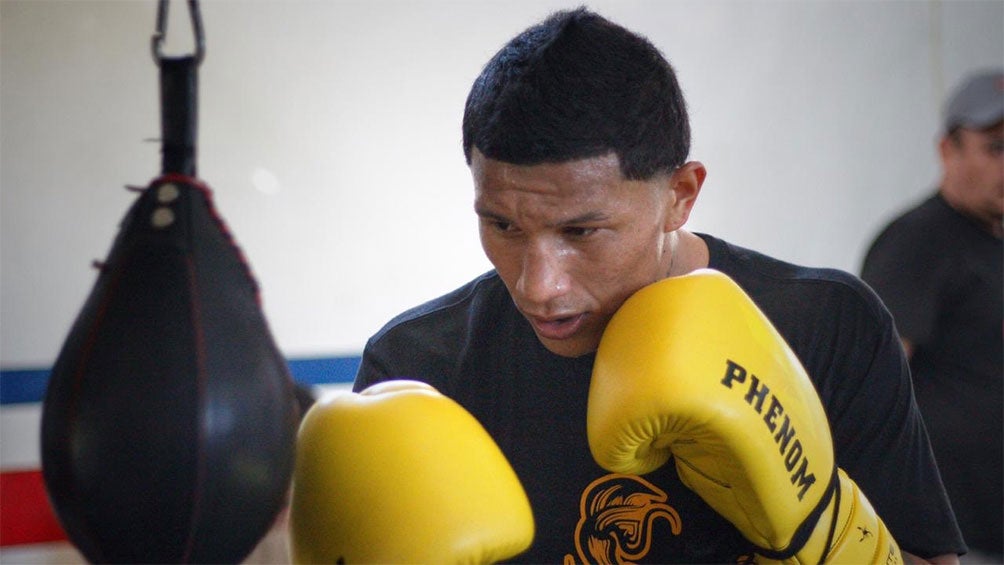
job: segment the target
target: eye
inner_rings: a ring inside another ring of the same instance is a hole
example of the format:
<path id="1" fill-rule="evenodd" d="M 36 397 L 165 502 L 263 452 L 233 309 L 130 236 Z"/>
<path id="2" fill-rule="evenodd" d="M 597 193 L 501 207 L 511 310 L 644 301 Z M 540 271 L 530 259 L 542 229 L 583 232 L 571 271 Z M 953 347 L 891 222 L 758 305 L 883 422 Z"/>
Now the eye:
<path id="1" fill-rule="evenodd" d="M 988 149 L 991 155 L 998 157 L 1004 154 L 1004 140 L 992 140 L 988 145 Z"/>
<path id="2" fill-rule="evenodd" d="M 489 229 L 498 233 L 507 234 L 514 232 L 515 229 L 512 223 L 507 221 L 487 218 L 482 218 L 482 223 Z"/>
<path id="3" fill-rule="evenodd" d="M 575 238 L 584 238 L 594 234 L 597 230 L 597 228 L 576 226 L 570 226 L 563 228 L 563 233 L 568 236 Z"/>

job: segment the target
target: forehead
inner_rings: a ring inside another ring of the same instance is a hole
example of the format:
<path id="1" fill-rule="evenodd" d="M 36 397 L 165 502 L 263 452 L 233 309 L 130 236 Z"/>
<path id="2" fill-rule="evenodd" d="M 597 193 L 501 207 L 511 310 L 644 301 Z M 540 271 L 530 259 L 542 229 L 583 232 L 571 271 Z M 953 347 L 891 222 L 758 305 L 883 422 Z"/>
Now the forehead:
<path id="1" fill-rule="evenodd" d="M 1003 122 L 989 128 L 981 130 L 962 128 L 959 129 L 956 135 L 958 150 L 963 153 L 975 155 L 983 155 L 988 149 L 1004 141 L 1004 122 Z"/>
<path id="2" fill-rule="evenodd" d="M 999 138 L 1004 135 L 1004 121 L 1003 121 L 987 128 L 981 129 L 959 128 L 960 135 L 973 139 L 979 138 L 988 139 Z"/>
<path id="3" fill-rule="evenodd" d="M 488 158 L 476 150 L 472 152 L 471 167 L 477 199 L 481 200 L 517 193 L 555 198 L 588 199 L 610 194 L 624 183 L 617 156 L 612 153 L 601 156 L 558 163 L 545 163 L 534 165 L 518 165 Z"/>

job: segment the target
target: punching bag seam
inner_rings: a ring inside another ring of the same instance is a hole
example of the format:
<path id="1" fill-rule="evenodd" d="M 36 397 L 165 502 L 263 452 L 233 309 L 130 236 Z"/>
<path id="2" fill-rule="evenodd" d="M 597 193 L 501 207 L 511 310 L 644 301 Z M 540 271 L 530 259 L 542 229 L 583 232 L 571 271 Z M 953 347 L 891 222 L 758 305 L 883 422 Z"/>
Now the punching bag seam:
<path id="1" fill-rule="evenodd" d="M 153 181 L 153 185 L 169 182 L 176 182 L 186 184 L 198 190 L 203 195 L 207 211 L 211 219 L 221 232 L 226 242 L 235 253 L 244 273 L 252 287 L 257 305 L 262 307 L 261 291 L 260 286 L 254 275 L 249 261 L 224 220 L 215 207 L 212 190 L 200 179 L 177 173 L 168 173 Z"/>
<path id="2" fill-rule="evenodd" d="M 96 311 L 94 323 L 90 327 L 80 359 L 74 371 L 73 384 L 71 395 L 72 403 L 68 408 L 69 414 L 67 420 L 70 426 L 67 437 L 71 442 L 79 422 L 78 411 L 81 395 L 82 381 L 87 367 L 90 362 L 94 348 L 107 315 L 108 307 L 124 273 L 120 271 L 113 276 L 109 275 L 109 280 Z M 77 498 L 77 486 L 76 477 L 72 477 L 67 483 L 72 490 L 71 496 L 75 499 Z M 90 539 L 96 538 L 90 523 L 84 526 L 91 531 Z M 96 548 L 102 556 L 98 561 L 104 561 L 103 553 L 100 548 Z M 75 466 L 71 465 L 69 472 L 73 473 Z M 111 271 L 105 271 L 106 265 L 102 270 L 102 275 Z"/>
<path id="3" fill-rule="evenodd" d="M 198 437 L 196 459 L 197 467 L 193 491 L 192 512 L 190 519 L 188 537 L 182 559 L 185 564 L 189 562 L 194 549 L 205 490 L 206 460 L 204 449 L 205 439 L 205 428 L 203 420 L 205 412 L 205 394 L 207 374 L 205 360 L 205 342 L 203 332 L 202 319 L 199 304 L 198 276 L 191 254 L 185 258 L 191 299 L 190 306 L 193 325 L 196 360 L 197 401 L 199 405 L 197 412 L 200 421 L 196 423 Z"/>

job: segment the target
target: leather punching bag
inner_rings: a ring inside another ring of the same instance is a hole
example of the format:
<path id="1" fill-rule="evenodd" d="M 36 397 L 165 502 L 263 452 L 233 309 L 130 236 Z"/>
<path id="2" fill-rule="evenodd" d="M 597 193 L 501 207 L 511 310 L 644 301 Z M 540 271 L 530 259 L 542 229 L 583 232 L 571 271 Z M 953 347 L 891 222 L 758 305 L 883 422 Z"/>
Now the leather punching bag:
<path id="1" fill-rule="evenodd" d="M 194 176 L 195 58 L 161 59 L 162 126 L 164 135 L 163 174 L 151 182 L 128 211 L 101 271 L 56 360 L 43 404 L 41 443 L 43 476 L 53 507 L 70 540 L 91 562 L 167 563 L 172 562 L 240 562 L 257 545 L 285 504 L 293 466 L 296 430 L 300 414 L 288 369 L 273 340 L 260 306 L 258 285 L 213 204 L 209 188 Z"/>

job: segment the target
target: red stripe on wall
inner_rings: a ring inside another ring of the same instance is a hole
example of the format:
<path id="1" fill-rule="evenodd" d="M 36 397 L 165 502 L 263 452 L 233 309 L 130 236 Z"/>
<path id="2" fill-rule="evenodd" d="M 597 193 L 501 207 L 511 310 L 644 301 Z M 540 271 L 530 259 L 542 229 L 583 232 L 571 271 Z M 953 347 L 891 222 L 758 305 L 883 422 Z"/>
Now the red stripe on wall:
<path id="1" fill-rule="evenodd" d="M 41 543 L 65 540 L 66 536 L 54 514 L 48 499 L 40 470 L 30 471 L 9 471 L 0 473 L 0 546 Z"/>

